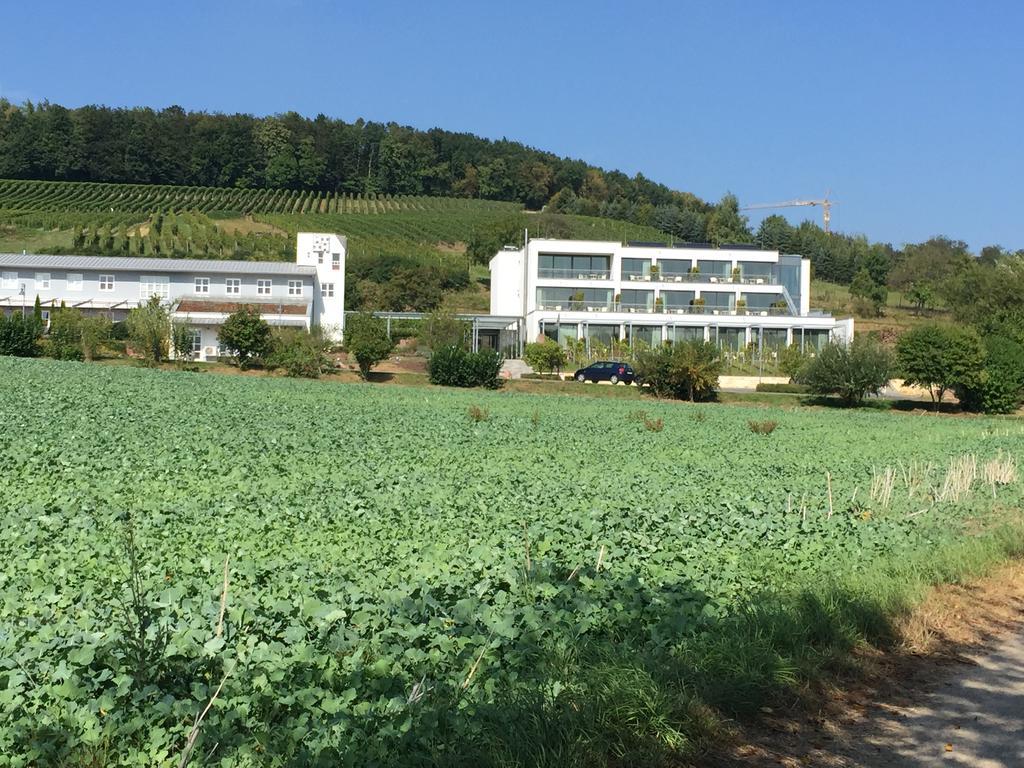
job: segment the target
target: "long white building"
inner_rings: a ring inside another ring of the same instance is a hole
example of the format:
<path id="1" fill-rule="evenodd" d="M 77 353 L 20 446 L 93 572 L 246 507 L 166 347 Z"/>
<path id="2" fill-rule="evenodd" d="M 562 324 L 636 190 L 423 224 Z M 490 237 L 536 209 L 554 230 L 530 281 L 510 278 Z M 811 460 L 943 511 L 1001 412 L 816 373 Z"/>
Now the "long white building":
<path id="1" fill-rule="evenodd" d="M 741 351 L 751 344 L 759 348 L 778 348 L 794 344 L 806 349 L 819 349 L 831 340 L 844 342 L 853 339 L 853 319 L 838 319 L 810 308 L 810 260 L 748 246 L 702 246 L 549 239 L 530 239 L 524 248 L 507 247 L 491 258 L 491 315 L 522 316 L 527 342 L 546 337 L 563 344 L 571 338 L 608 343 L 612 340 L 640 340 L 649 345 L 678 340 L 701 339 L 714 342 L 727 349 Z"/>
<path id="2" fill-rule="evenodd" d="M 216 334 L 227 316 L 245 304 L 257 307 L 263 319 L 271 325 L 310 328 L 317 325 L 333 338 L 340 339 L 344 326 L 344 310 L 346 239 L 336 234 L 298 233 L 295 264 L 277 262 L 136 258 L 66 255 L 0 254 L 0 312 L 31 311 L 38 296 L 47 321 L 52 308 L 63 305 L 91 314 L 102 313 L 114 321 L 123 320 L 131 309 L 157 296 L 169 306 L 172 322 L 184 324 L 193 330 L 193 352 L 197 360 L 205 360 L 222 355 Z"/>

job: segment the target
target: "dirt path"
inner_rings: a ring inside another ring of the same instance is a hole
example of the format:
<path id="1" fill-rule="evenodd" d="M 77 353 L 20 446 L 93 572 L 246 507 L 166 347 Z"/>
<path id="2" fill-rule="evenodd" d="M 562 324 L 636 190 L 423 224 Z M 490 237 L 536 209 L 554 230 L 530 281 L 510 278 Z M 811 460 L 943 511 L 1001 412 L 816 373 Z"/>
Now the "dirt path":
<path id="1" fill-rule="evenodd" d="M 850 764 L 878 768 L 944 765 L 970 766 L 974 768 L 1000 768 L 1024 765 L 1024 634 L 1017 633 L 1003 640 L 988 652 L 965 655 L 962 666 L 931 682 L 925 689 L 913 691 L 909 705 L 882 705 L 873 722 L 862 728 L 861 762 Z"/>
<path id="2" fill-rule="evenodd" d="M 864 652 L 861 661 L 864 672 L 825 690 L 814 692 L 788 712 L 767 712 L 761 723 L 741 728 L 730 754 L 705 763 L 716 768 L 748 768 L 765 766 L 839 768 L 922 768 L 934 766 L 969 766 L 973 768 L 1024 768 L 1024 565 L 1017 562 L 970 586 L 949 586 L 936 589 L 925 605 L 900 627 L 905 642 L 892 653 Z"/>

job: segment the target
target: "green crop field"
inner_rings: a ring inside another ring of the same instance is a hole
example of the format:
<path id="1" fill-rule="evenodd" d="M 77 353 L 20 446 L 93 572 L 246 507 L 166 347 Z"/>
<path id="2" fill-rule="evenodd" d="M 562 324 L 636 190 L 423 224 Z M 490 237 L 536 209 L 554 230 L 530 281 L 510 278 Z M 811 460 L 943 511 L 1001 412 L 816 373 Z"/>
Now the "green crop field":
<path id="1" fill-rule="evenodd" d="M 854 644 L 888 638 L 889 620 L 932 581 L 961 577 L 1022 548 L 1021 500 L 1014 462 L 1024 447 L 1024 426 L 1018 419 L 946 418 L 821 409 L 800 411 L 259 379 L 0 358 L 0 522 L 0 752 L 9 766 L 179 765 L 195 727 L 192 765 L 676 765 L 701 750 L 710 718 L 748 713 L 822 669 L 843 662 Z M 771 434 L 754 434 L 749 421 L 778 421 Z"/>

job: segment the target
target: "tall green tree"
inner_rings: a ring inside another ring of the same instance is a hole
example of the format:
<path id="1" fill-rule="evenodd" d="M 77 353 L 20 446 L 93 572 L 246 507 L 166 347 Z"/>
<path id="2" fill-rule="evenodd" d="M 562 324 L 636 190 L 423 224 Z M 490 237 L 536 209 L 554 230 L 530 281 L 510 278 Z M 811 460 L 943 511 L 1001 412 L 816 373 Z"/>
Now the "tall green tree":
<path id="1" fill-rule="evenodd" d="M 167 307 L 162 304 L 159 297 L 153 295 L 147 303 L 133 309 L 129 312 L 126 322 L 129 340 L 133 349 L 142 356 L 147 364 L 156 365 L 164 361 L 168 354 L 170 327 L 169 313 Z"/>
<path id="2" fill-rule="evenodd" d="M 226 318 L 218 333 L 218 339 L 221 345 L 230 350 L 238 362 L 240 368 L 245 369 L 251 366 L 255 361 L 264 357 L 271 351 L 272 333 L 270 326 L 261 316 L 258 307 L 244 304 Z"/>
<path id="3" fill-rule="evenodd" d="M 946 392 L 958 387 L 968 389 L 976 386 L 980 380 L 985 361 L 986 352 L 978 333 L 971 328 L 941 326 L 935 323 L 916 327 L 902 334 L 897 342 L 896 349 L 898 367 L 906 383 L 927 388 L 937 411 Z"/>
<path id="4" fill-rule="evenodd" d="M 724 196 L 707 217 L 707 241 L 717 246 L 730 243 L 752 243 L 754 239 L 748 227 L 748 218 L 740 214 L 738 198 L 730 193 Z"/>
<path id="5" fill-rule="evenodd" d="M 891 376 L 893 366 L 892 353 L 876 339 L 866 336 L 858 336 L 850 344 L 830 343 L 801 369 L 796 378 L 798 382 L 804 384 L 817 394 L 836 394 L 848 405 L 859 405 L 868 394 L 876 394 L 887 385 Z"/>
<path id="6" fill-rule="evenodd" d="M 369 313 L 356 313 L 347 317 L 344 332 L 344 346 L 349 355 L 356 360 L 361 379 L 366 380 L 374 366 L 388 357 L 396 345 L 388 335 L 385 321 Z"/>

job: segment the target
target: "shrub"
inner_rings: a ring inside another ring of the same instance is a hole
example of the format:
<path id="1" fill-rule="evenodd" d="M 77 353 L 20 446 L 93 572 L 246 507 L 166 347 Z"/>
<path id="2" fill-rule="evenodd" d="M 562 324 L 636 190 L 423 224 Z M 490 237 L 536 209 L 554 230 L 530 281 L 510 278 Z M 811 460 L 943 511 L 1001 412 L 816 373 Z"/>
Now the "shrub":
<path id="1" fill-rule="evenodd" d="M 92 361 L 101 347 L 110 341 L 112 324 L 108 318 L 101 315 L 83 317 L 81 324 L 80 339 L 82 353 L 85 361 Z"/>
<path id="2" fill-rule="evenodd" d="M 556 341 L 548 339 L 542 342 L 527 344 L 524 349 L 523 358 L 526 363 L 537 372 L 545 372 L 560 371 L 567 363 L 566 351 Z"/>
<path id="3" fill-rule="evenodd" d="M 851 344 L 828 344 L 802 372 L 800 382 L 817 394 L 837 394 L 849 405 L 858 405 L 868 393 L 876 394 L 888 383 L 892 370 L 892 354 L 874 338 L 857 336 Z"/>
<path id="4" fill-rule="evenodd" d="M 1010 413 L 1016 410 L 1024 398 L 1024 346 L 1013 340 L 1002 336 L 990 336 L 985 339 L 986 357 L 983 371 L 974 385 L 954 387 L 963 409 L 992 414 Z"/>
<path id="5" fill-rule="evenodd" d="M 448 346 L 435 351 L 430 358 L 427 366 L 430 383 L 444 386 L 497 388 L 500 384 L 499 376 L 503 359 L 495 350 L 483 349 L 475 353 L 469 352 L 458 346 Z"/>
<path id="6" fill-rule="evenodd" d="M 781 372 L 790 378 L 793 383 L 798 379 L 805 368 L 809 365 L 813 358 L 808 353 L 801 351 L 799 345 L 793 344 L 781 350 L 779 357 L 779 364 Z"/>
<path id="7" fill-rule="evenodd" d="M 240 368 L 246 369 L 256 360 L 261 359 L 270 353 L 272 346 L 272 332 L 270 326 L 263 320 L 257 307 L 249 305 L 243 305 L 226 319 L 218 333 L 218 340 L 220 344 L 230 350 L 236 359 Z"/>
<path id="8" fill-rule="evenodd" d="M 651 419 L 649 418 L 644 418 L 643 421 L 644 428 L 648 431 L 657 432 L 661 432 L 664 426 L 664 422 L 662 418 Z"/>
<path id="9" fill-rule="evenodd" d="M 318 378 L 333 366 L 327 353 L 330 348 L 330 341 L 324 338 L 319 329 L 308 332 L 302 329 L 279 329 L 274 333 L 271 351 L 266 360 L 267 367 L 283 369 L 288 376 L 293 377 Z"/>
<path id="10" fill-rule="evenodd" d="M 764 421 L 748 420 L 748 426 L 750 431 L 756 434 L 767 435 L 771 434 L 778 426 L 777 422 L 773 420 L 762 420 Z"/>
<path id="11" fill-rule="evenodd" d="M 488 410 L 475 405 L 468 407 L 467 414 L 471 420 L 478 423 L 489 420 L 490 415 Z"/>
<path id="12" fill-rule="evenodd" d="M 166 358 L 168 351 L 170 327 L 169 315 L 166 307 L 161 304 L 159 297 L 154 296 L 146 303 L 131 310 L 125 322 L 129 340 L 132 346 L 143 358 L 145 362 L 151 365 L 158 364 Z"/>
<path id="13" fill-rule="evenodd" d="M 360 377 L 365 380 L 373 366 L 387 358 L 394 348 L 394 343 L 388 335 L 385 321 L 368 313 L 358 313 L 347 318 L 344 333 L 345 348 L 358 364 Z"/>
<path id="14" fill-rule="evenodd" d="M 722 365 L 719 349 L 712 343 L 701 341 L 688 341 L 641 352 L 637 355 L 636 369 L 639 379 L 650 386 L 655 395 L 693 401 L 713 399 Z"/>
<path id="15" fill-rule="evenodd" d="M 81 341 L 81 333 L 83 318 L 81 310 L 63 308 L 52 313 L 49 332 L 44 346 L 45 352 L 49 357 L 60 360 L 81 360 L 83 356 Z"/>
<path id="16" fill-rule="evenodd" d="M 24 357 L 36 357 L 39 352 L 38 340 L 41 333 L 41 327 L 33 316 L 24 316 L 18 312 L 5 317 L 0 311 L 0 355 L 6 355 Z"/>
<path id="17" fill-rule="evenodd" d="M 804 384 L 787 383 L 783 384 L 769 383 L 758 383 L 755 388 L 756 392 L 771 393 L 804 394 L 810 393 L 810 388 Z"/>
<path id="18" fill-rule="evenodd" d="M 945 392 L 957 388 L 966 391 L 979 387 L 984 366 L 986 351 L 977 332 L 970 328 L 948 327 L 931 324 L 917 327 L 902 334 L 896 345 L 898 365 L 906 383 L 926 387 L 937 410 Z"/>

